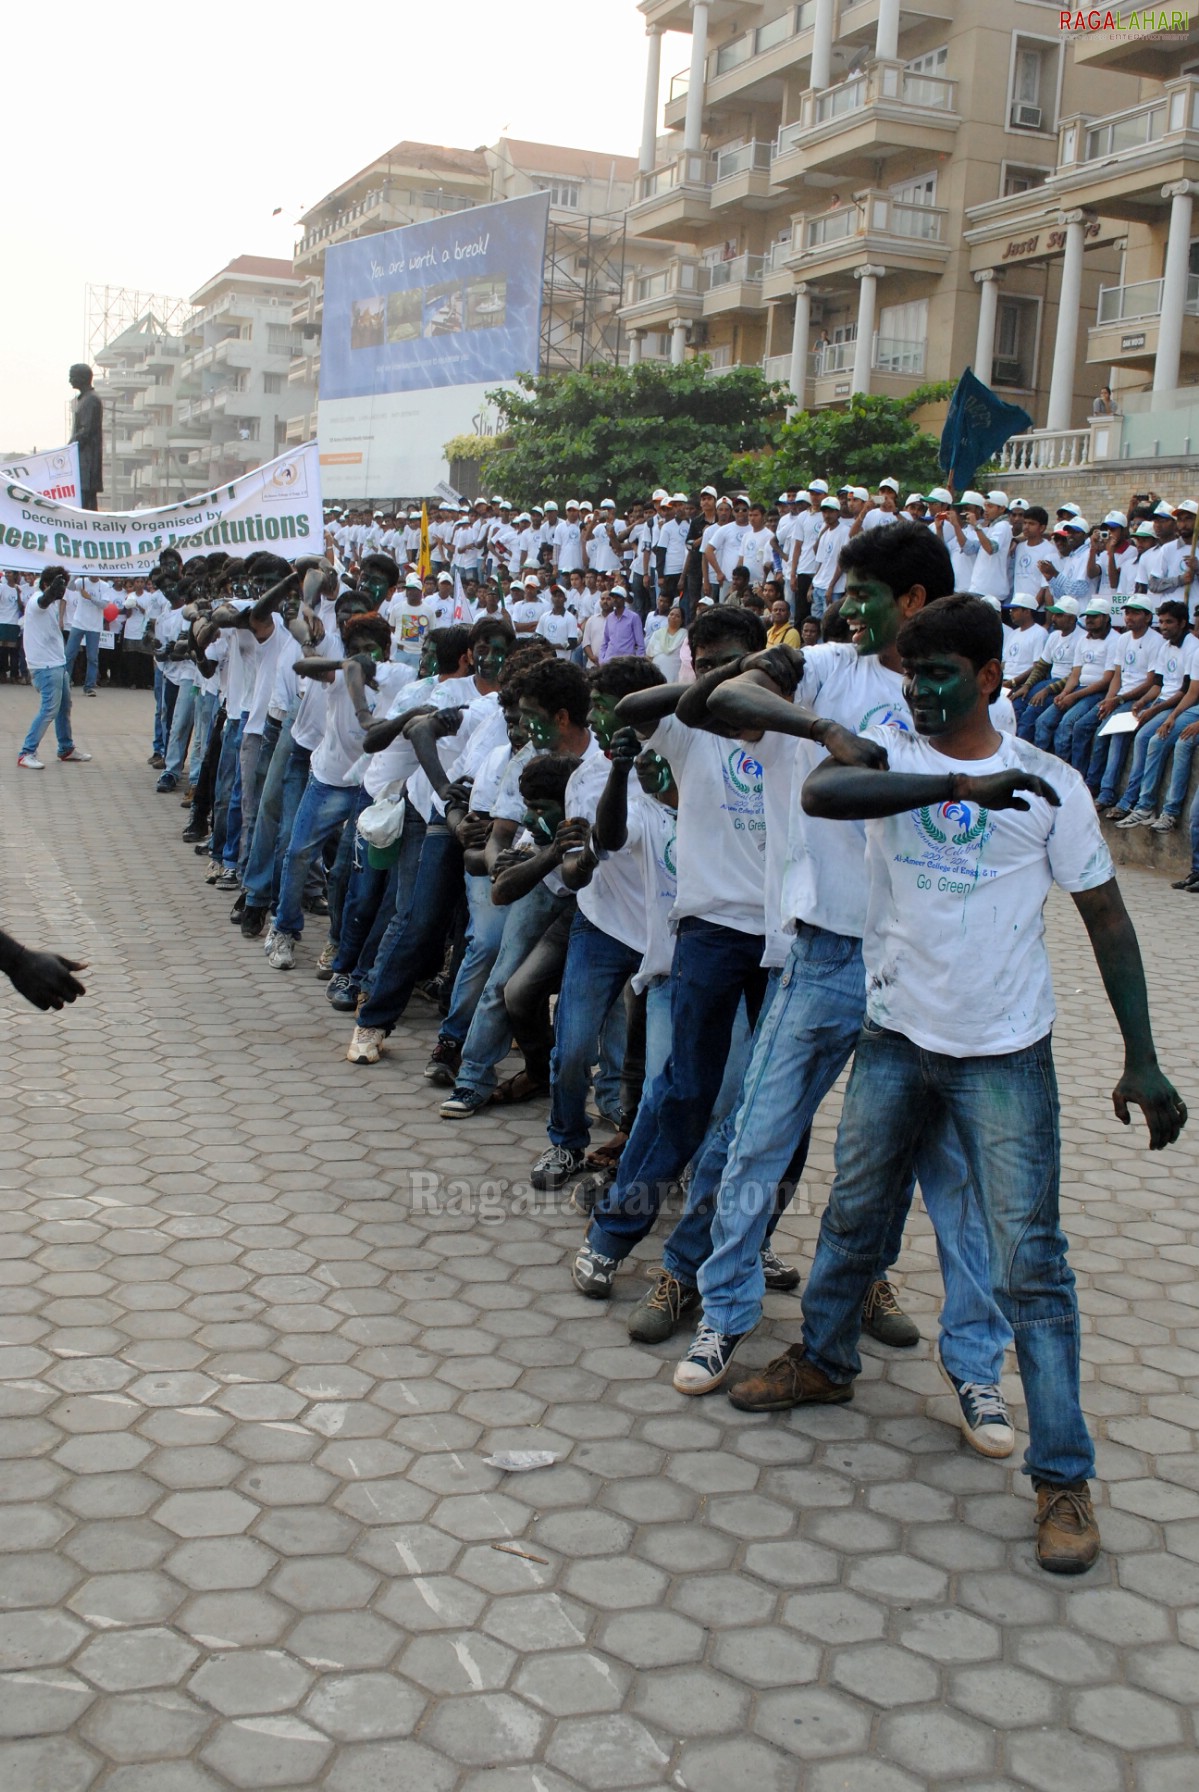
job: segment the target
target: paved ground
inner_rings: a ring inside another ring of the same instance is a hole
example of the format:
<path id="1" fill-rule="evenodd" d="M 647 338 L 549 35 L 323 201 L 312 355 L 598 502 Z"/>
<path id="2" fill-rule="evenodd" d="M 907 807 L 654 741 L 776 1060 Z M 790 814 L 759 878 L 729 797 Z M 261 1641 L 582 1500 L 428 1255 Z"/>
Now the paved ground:
<path id="1" fill-rule="evenodd" d="M 306 949 L 294 974 L 277 974 L 226 923 L 228 900 L 203 886 L 175 803 L 152 794 L 145 699 L 116 692 L 78 707 L 78 735 L 96 763 L 26 775 L 13 768 L 31 694 L 0 689 L 0 916 L 8 929 L 91 959 L 87 1002 L 57 1018 L 0 999 L 0 1412 L 0 1550 L 0 1782 L 8 1792 L 171 1792 L 319 1786 L 333 1792 L 542 1792 L 676 1786 L 699 1792 L 895 1792 L 915 1788 L 1194 1792 L 1199 1653 L 1199 1243 L 1195 1136 L 1161 1159 L 1113 1122 L 1104 1097 L 1117 1065 L 1103 996 L 1069 904 L 1053 908 L 1069 1225 L 1085 1323 L 1084 1402 L 1099 1440 L 1105 1556 L 1082 1582 L 1051 1582 L 1032 1565 L 1029 1493 L 1013 1467 L 982 1462 L 958 1438 L 926 1344 L 911 1356 L 872 1349 L 852 1408 L 767 1419 L 737 1414 L 721 1396 L 688 1404 L 668 1382 L 675 1351 L 629 1346 L 623 1318 L 643 1283 L 630 1273 L 610 1310 L 574 1295 L 565 1269 L 580 1223 L 484 1188 L 480 1199 L 437 1202 L 421 1190 L 523 1175 L 540 1141 L 537 1113 L 445 1125 L 419 1073 L 434 1029 L 423 1012 L 377 1070 L 352 1070 Z M 1199 1113 L 1186 897 L 1137 871 L 1126 884 L 1149 956 L 1162 1057 Z M 922 1215 L 901 1263 L 904 1297 L 932 1338 L 939 1282 Z M 532 1446 L 558 1453 L 554 1468 L 508 1477 L 482 1463 L 491 1449 Z M 798 1302 L 775 1296 L 750 1362 L 797 1336 Z M 818 1126 L 808 1192 L 817 1213 L 827 1184 L 836 1108 Z M 785 1222 L 791 1250 L 802 1258 L 816 1226 L 810 1211 Z"/>

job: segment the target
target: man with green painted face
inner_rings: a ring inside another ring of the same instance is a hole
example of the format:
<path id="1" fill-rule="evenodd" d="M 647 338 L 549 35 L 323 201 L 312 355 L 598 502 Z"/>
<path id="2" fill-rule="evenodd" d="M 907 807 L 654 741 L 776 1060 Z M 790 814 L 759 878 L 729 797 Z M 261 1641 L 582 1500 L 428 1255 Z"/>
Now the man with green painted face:
<path id="1" fill-rule="evenodd" d="M 1070 893 L 1083 920 L 1124 1042 L 1124 1070 L 1111 1096 L 1116 1116 L 1127 1126 L 1132 1105 L 1143 1110 L 1154 1150 L 1178 1139 L 1187 1109 L 1157 1064 L 1139 947 L 1087 789 L 1077 771 L 993 727 L 989 712 L 1003 673 L 1000 618 L 974 597 L 951 596 L 910 618 L 898 640 L 916 735 L 872 727 L 866 733 L 888 755 L 885 768 L 819 766 L 802 789 L 804 812 L 842 826 L 866 823 L 869 893 L 864 943 L 868 1003 L 838 1133 L 835 1176 L 804 1301 L 804 1341 L 732 1391 L 733 1404 L 752 1412 L 848 1401 L 860 1366 L 857 1344 L 863 1296 L 896 1205 L 922 1149 L 960 1138 L 985 1222 L 995 1296 L 1012 1326 L 1029 1417 L 1025 1471 L 1036 1489 L 1037 1560 L 1049 1572 L 1075 1575 L 1092 1565 L 1101 1543 L 1088 1488 L 1095 1461 L 1080 1402 L 1080 1324 L 1059 1216 L 1059 1111 L 1051 1044 L 1054 1005 L 1042 910 L 1054 883 Z M 940 1244 L 961 1225 L 966 1198 L 925 1186 L 926 1204 Z"/>
<path id="2" fill-rule="evenodd" d="M 785 806 L 786 861 L 776 884 L 775 907 L 786 939 L 775 996 L 759 1030 L 736 1117 L 726 1128 L 726 1153 L 706 1153 L 692 1182 L 687 1211 L 664 1249 L 663 1285 L 654 1307 L 629 1319 L 635 1337 L 670 1313 L 680 1318 L 703 1302 L 703 1321 L 674 1379 L 679 1392 L 702 1396 L 723 1384 L 738 1344 L 760 1323 L 765 1277 L 761 1254 L 777 1218 L 776 1188 L 790 1189 L 802 1171 L 808 1133 L 820 1104 L 843 1070 L 857 1039 L 867 994 L 861 944 L 867 904 L 864 831 L 811 820 L 797 801 L 805 775 L 824 755 L 804 734 L 803 708 L 857 735 L 874 725 L 901 736 L 913 727 L 902 687 L 897 638 L 901 623 L 953 587 L 952 565 L 945 545 L 923 526 L 903 519 L 884 529 L 861 532 L 844 549 L 846 593 L 841 605 L 853 642 L 806 649 L 794 702 L 763 685 L 763 674 L 754 668 L 713 693 L 708 706 L 728 721 L 753 722 L 767 730 L 759 750 L 768 784 Z M 967 1439 L 983 1454 L 1004 1456 L 1015 1444 L 998 1389 L 1008 1332 L 989 1297 L 983 1231 L 977 1217 L 942 1257 L 946 1296 L 941 1325 L 940 1355 L 958 1384 L 972 1390 L 961 1418 Z M 863 1323 L 878 1342 L 910 1349 L 920 1333 L 897 1302 L 888 1274 L 899 1254 L 912 1188 L 910 1182 L 864 1291 Z M 921 1163 L 922 1182 L 956 1185 L 968 1179 L 962 1161 L 948 1150 Z"/>

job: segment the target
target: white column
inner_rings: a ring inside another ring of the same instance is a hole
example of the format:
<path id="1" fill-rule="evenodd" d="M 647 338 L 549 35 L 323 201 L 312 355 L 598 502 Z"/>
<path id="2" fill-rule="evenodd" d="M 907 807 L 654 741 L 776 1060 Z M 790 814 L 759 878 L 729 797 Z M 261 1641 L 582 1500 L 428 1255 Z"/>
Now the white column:
<path id="1" fill-rule="evenodd" d="M 876 31 L 875 55 L 879 60 L 894 61 L 898 59 L 898 44 L 900 9 L 900 0 L 879 0 L 879 10 Z"/>
<path id="2" fill-rule="evenodd" d="M 974 278 L 980 288 L 980 308 L 974 358 L 974 374 L 988 386 L 992 383 L 992 370 L 996 330 L 999 281 L 996 270 L 988 269 L 975 274 Z"/>
<path id="3" fill-rule="evenodd" d="M 693 0 L 692 13 L 692 48 L 684 127 L 684 150 L 695 151 L 701 147 L 703 105 L 706 65 L 708 26 L 708 0 Z"/>
<path id="4" fill-rule="evenodd" d="M 684 362 L 688 328 L 687 320 L 675 318 L 671 323 L 671 348 L 670 357 L 672 365 L 680 365 Z"/>
<path id="5" fill-rule="evenodd" d="M 639 164 L 640 172 L 648 172 L 655 167 L 660 79 L 660 67 L 662 34 L 659 27 L 647 26 L 647 62 L 642 134 Z"/>
<path id="6" fill-rule="evenodd" d="M 1157 348 L 1152 386 L 1154 392 L 1178 388 L 1183 326 L 1189 273 L 1189 248 L 1192 224 L 1194 184 L 1184 181 L 1162 187 L 1162 198 L 1170 198 L 1171 204 L 1163 283 Z"/>
<path id="7" fill-rule="evenodd" d="M 834 0 L 816 0 L 816 6 L 813 30 L 813 43 L 810 82 L 810 89 L 814 92 L 822 91 L 830 85 L 833 35 Z"/>
<path id="8" fill-rule="evenodd" d="M 866 264 L 854 270 L 854 277 L 859 281 L 859 304 L 851 392 L 855 394 L 869 395 L 871 386 L 871 368 L 876 309 L 878 279 L 885 273 L 885 268 L 875 265 Z"/>
<path id="9" fill-rule="evenodd" d="M 631 367 L 638 365 L 640 361 L 644 332 L 638 328 L 628 331 L 628 342 L 627 365 Z"/>
<path id="10" fill-rule="evenodd" d="M 795 288 L 795 313 L 793 327 L 789 376 L 789 387 L 794 396 L 796 410 L 801 411 L 805 408 L 806 367 L 810 329 L 811 289 L 807 284 L 801 282 Z"/>
<path id="11" fill-rule="evenodd" d="M 1046 425 L 1049 430 L 1064 430 L 1070 428 L 1074 393 L 1079 315 L 1081 301 L 1084 243 L 1084 215 L 1080 210 L 1061 215 L 1065 236 L 1058 315 L 1051 374 Z"/>

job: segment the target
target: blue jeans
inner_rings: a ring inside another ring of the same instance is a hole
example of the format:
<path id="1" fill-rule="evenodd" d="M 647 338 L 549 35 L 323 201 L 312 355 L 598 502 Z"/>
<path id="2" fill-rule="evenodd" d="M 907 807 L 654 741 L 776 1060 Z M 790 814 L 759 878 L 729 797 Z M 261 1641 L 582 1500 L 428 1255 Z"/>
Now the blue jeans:
<path id="1" fill-rule="evenodd" d="M 439 1030 L 439 1036 L 461 1046 L 465 1039 L 502 944 L 507 910 L 491 902 L 491 879 L 485 875 L 466 875 L 468 914 L 466 946 L 453 986 L 450 1009 Z"/>
<path id="2" fill-rule="evenodd" d="M 1055 750 L 1060 758 L 1066 759 L 1083 777 L 1093 795 L 1097 787 L 1098 774 L 1092 775 L 1090 768 L 1097 730 L 1101 725 L 1099 710 L 1103 697 L 1102 688 L 1095 701 L 1085 698 L 1071 709 L 1056 736 Z"/>
<path id="3" fill-rule="evenodd" d="M 289 817 L 287 834 L 281 838 L 284 804 L 285 783 L 292 759 L 291 720 L 290 716 L 282 725 L 262 788 L 248 857 L 242 881 L 248 906 L 270 908 L 275 891 L 275 866 L 280 863 L 288 841 L 302 783 Z M 307 777 L 307 754 L 304 754 L 304 783 Z"/>
<path id="4" fill-rule="evenodd" d="M 1133 738 L 1128 734 L 1117 734 L 1101 738 L 1094 738 L 1085 773 L 1087 785 L 1096 796 L 1097 805 L 1104 808 L 1115 802 L 1119 780 L 1128 748 Z M 1132 702 L 1123 702 L 1113 711 L 1114 715 L 1127 715 L 1133 708 Z"/>
<path id="5" fill-rule="evenodd" d="M 1058 709 L 1052 699 L 1040 711 L 1034 729 L 1035 745 L 1042 750 L 1055 753 L 1067 762 L 1071 762 L 1071 741 L 1073 732 L 1079 722 L 1099 703 L 1105 687 L 1100 683 L 1090 689 L 1075 703 L 1064 709 Z"/>
<path id="6" fill-rule="evenodd" d="M 51 722 L 55 723 L 57 748 L 60 757 L 72 751 L 70 675 L 68 664 L 54 667 L 30 669 L 30 678 L 39 695 L 40 705 L 20 750 L 21 755 L 35 755 L 39 744 Z"/>
<path id="7" fill-rule="evenodd" d="M 1080 1403 L 1080 1332 L 1077 1304 L 1058 1212 L 1060 1165 L 1057 1088 L 1049 1035 L 1022 1051 L 987 1057 L 957 1058 L 920 1049 L 904 1036 L 866 1022 L 861 1030 L 837 1139 L 835 1176 L 804 1298 L 804 1342 L 808 1358 L 833 1381 L 844 1385 L 859 1373 L 860 1312 L 895 1205 L 903 1199 L 923 1146 L 934 1142 L 944 1150 L 952 1130 L 961 1141 L 987 1233 L 992 1286 L 1000 1309 L 1012 1328 L 1030 1425 L 1024 1469 L 1038 1481 L 1064 1485 L 1091 1478 L 1095 1462 Z M 964 1191 L 925 1187 L 926 1206 L 940 1242 L 962 1230 Z"/>
<path id="8" fill-rule="evenodd" d="M 220 857 L 225 868 L 236 872 L 238 867 L 242 826 L 241 781 L 241 741 L 248 712 L 242 712 L 237 719 L 234 738 L 230 742 L 230 731 L 227 727 L 222 742 L 222 757 L 218 771 L 218 789 L 220 780 L 226 773 L 225 753 L 228 748 L 232 763 L 227 786 L 228 796 L 225 812 L 223 850 L 219 855 L 214 851 L 214 857 Z"/>
<path id="9" fill-rule="evenodd" d="M 261 796 L 272 758 L 280 738 L 282 723 L 268 716 L 261 735 L 247 734 L 243 728 L 239 751 L 239 765 L 242 791 L 241 804 L 242 818 L 237 869 L 244 887 L 245 878 Z"/>
<path id="10" fill-rule="evenodd" d="M 1053 680 L 1048 678 L 1039 681 L 1012 701 L 1017 718 L 1017 733 L 1019 737 L 1033 743 L 1036 724 L 1046 712 L 1046 706 L 1052 709 L 1052 699 L 1047 698 L 1046 703 L 1034 707 L 1031 703 L 1032 697 L 1048 689 Z"/>
<path id="11" fill-rule="evenodd" d="M 164 678 L 162 666 L 155 660 L 154 671 L 155 711 L 152 742 L 152 755 L 165 758 L 167 749 L 175 699 L 175 687 Z"/>
<path id="12" fill-rule="evenodd" d="M 389 1034 L 405 1011 L 416 983 L 436 969 L 449 921 L 462 887 L 462 850 L 452 832 L 439 819 L 426 828 L 406 919 L 394 934 L 385 958 L 381 946 L 371 977 L 370 993 L 359 1011 L 358 1024 L 364 1028 L 381 1028 Z"/>
<path id="13" fill-rule="evenodd" d="M 578 911 L 572 925 L 555 1022 L 555 1042 L 551 1060 L 551 1104 L 547 1131 L 550 1143 L 576 1152 L 585 1151 L 591 1138 L 586 1108 L 588 1083 L 599 1054 L 600 1036 L 613 1006 L 620 1002 L 625 984 L 638 968 L 642 954 L 597 927 Z"/>
<path id="14" fill-rule="evenodd" d="M 665 1192 L 692 1159 L 705 1136 L 723 1078 L 737 1012 L 744 995 L 751 1023 L 756 1021 L 765 990 L 766 974 L 761 967 L 764 938 L 689 916 L 678 924 L 671 976 L 671 1054 L 661 1075 L 644 1090 L 637 1117 L 621 1158 L 617 1177 L 597 1202 L 587 1236 L 589 1246 L 612 1258 L 623 1259 L 652 1228 Z"/>
<path id="15" fill-rule="evenodd" d="M 312 749 L 297 746 L 293 741 L 288 760 L 284 770 L 278 833 L 275 846 L 269 906 L 273 914 L 278 908 L 283 868 L 296 814 L 308 782 Z"/>
<path id="16" fill-rule="evenodd" d="M 194 682 L 188 682 L 178 687 L 165 758 L 166 764 L 159 781 L 160 787 L 164 787 L 164 781 L 169 779 L 177 783 L 188 749 L 192 734 L 197 688 Z"/>
<path id="17" fill-rule="evenodd" d="M 192 733 L 192 743 L 188 769 L 188 781 L 194 786 L 197 782 L 207 749 L 219 698 L 215 691 L 205 691 L 197 687 Z"/>
<path id="18" fill-rule="evenodd" d="M 363 796 L 359 786 L 327 786 L 310 773 L 297 809 L 281 872 L 279 899 L 275 917 L 276 930 L 297 938 L 302 935 L 304 922 L 301 903 L 309 868 L 314 855 L 363 805 Z"/>
<path id="19" fill-rule="evenodd" d="M 98 630 L 84 630 L 74 626 L 68 634 L 65 650 L 65 660 L 68 676 L 72 674 L 81 644 L 86 647 L 85 691 L 90 692 L 96 688 L 98 673 L 100 634 Z"/>
<path id="20" fill-rule="evenodd" d="M 1158 731 L 1169 717 L 1158 715 L 1135 736 L 1131 770 L 1121 804 L 1130 810 L 1137 807 L 1152 808 L 1167 762 L 1173 757 L 1170 780 L 1161 813 L 1178 818 L 1184 806 L 1193 756 L 1199 744 L 1199 736 L 1182 742 L 1181 736 L 1186 727 L 1199 720 L 1199 707 L 1193 706 L 1180 714 L 1170 726 L 1165 740 L 1158 738 Z"/>
<path id="21" fill-rule="evenodd" d="M 543 882 L 516 902 L 506 907 L 502 942 L 464 1040 L 462 1060 L 456 1080 L 456 1089 L 488 1093 L 496 1087 L 496 1068 L 512 1046 L 512 1029 L 504 998 L 504 987 L 551 925 L 561 903 L 570 900 L 547 891 Z"/>

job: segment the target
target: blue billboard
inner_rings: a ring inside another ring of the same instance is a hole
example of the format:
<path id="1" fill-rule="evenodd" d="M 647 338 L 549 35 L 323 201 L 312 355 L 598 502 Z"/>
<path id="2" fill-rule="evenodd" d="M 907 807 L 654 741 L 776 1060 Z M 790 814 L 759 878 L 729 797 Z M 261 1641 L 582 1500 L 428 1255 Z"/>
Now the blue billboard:
<path id="1" fill-rule="evenodd" d="M 550 195 L 540 193 L 467 210 L 330 247 L 326 254 L 319 396 L 324 401 L 511 379 L 538 370 L 544 254 Z"/>

